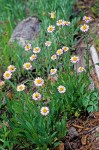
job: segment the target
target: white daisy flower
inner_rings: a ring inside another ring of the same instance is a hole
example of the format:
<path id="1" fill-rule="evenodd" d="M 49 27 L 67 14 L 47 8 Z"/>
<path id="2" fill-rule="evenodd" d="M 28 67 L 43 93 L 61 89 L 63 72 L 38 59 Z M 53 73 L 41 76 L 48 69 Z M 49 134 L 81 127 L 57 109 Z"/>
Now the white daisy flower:
<path id="1" fill-rule="evenodd" d="M 34 94 L 33 92 L 32 99 L 36 100 L 40 100 L 41 98 L 41 94 L 37 92 L 35 92 Z"/>
<path id="2" fill-rule="evenodd" d="M 11 72 L 15 72 L 16 69 L 14 65 L 9 65 L 11 66 L 8 66 L 7 70 Z"/>
<path id="3" fill-rule="evenodd" d="M 9 80 L 11 78 L 12 74 L 10 71 L 6 71 L 3 75 L 4 79 Z"/>
<path id="4" fill-rule="evenodd" d="M 66 52 L 70 49 L 68 47 L 64 46 L 63 45 L 62 49 L 65 53 Z"/>
<path id="5" fill-rule="evenodd" d="M 23 91 L 25 89 L 25 85 L 23 84 L 21 84 L 17 86 L 17 91 Z"/>
<path id="6" fill-rule="evenodd" d="M 32 49 L 32 47 L 30 43 L 29 43 L 27 44 L 26 44 L 24 48 L 25 48 L 25 51 L 28 51 Z"/>
<path id="7" fill-rule="evenodd" d="M 24 63 L 23 66 L 24 69 L 28 70 L 32 69 L 32 66 L 30 62 L 26 62 L 28 63 Z"/>
<path id="8" fill-rule="evenodd" d="M 50 71 L 50 75 L 53 75 L 57 73 L 57 69 L 51 69 Z"/>
<path id="9" fill-rule="evenodd" d="M 47 47 L 50 47 L 52 42 L 50 41 L 46 41 L 45 44 Z"/>
<path id="10" fill-rule="evenodd" d="M 34 80 L 34 84 L 37 86 L 42 86 L 44 84 L 44 80 L 40 77 L 39 77 Z"/>
<path id="11" fill-rule="evenodd" d="M 79 73 L 83 72 L 84 71 L 85 71 L 84 67 L 79 67 L 78 70 Z"/>
<path id="12" fill-rule="evenodd" d="M 71 57 L 70 61 L 73 63 L 75 63 L 79 61 L 79 57 L 78 56 L 75 56 Z"/>
<path id="13" fill-rule="evenodd" d="M 40 112 L 43 116 L 47 116 L 49 113 L 49 108 L 45 106 L 46 107 L 42 107 L 40 110 Z"/>
<path id="14" fill-rule="evenodd" d="M 84 25 L 81 26 L 80 29 L 82 32 L 87 32 L 89 29 L 89 25 L 84 24 Z"/>
<path id="15" fill-rule="evenodd" d="M 64 21 L 61 19 L 57 21 L 56 24 L 58 26 L 62 26 Z"/>
<path id="16" fill-rule="evenodd" d="M 63 54 L 63 50 L 62 49 L 58 49 L 56 52 L 57 55 L 59 56 Z"/>
<path id="17" fill-rule="evenodd" d="M 51 25 L 47 28 L 47 32 L 51 33 L 55 30 L 55 26 Z"/>
<path id="18" fill-rule="evenodd" d="M 57 59 L 57 55 L 55 54 L 51 56 L 52 61 L 53 60 L 56 60 Z"/>
<path id="19" fill-rule="evenodd" d="M 70 22 L 68 21 L 63 21 L 63 25 L 66 26 L 70 26 Z"/>
<path id="20" fill-rule="evenodd" d="M 33 61 L 37 59 L 37 55 L 35 54 L 34 54 L 30 57 L 30 61 Z"/>
<path id="21" fill-rule="evenodd" d="M 59 87 L 57 88 L 59 93 L 65 93 L 66 92 L 66 88 L 64 86 L 60 85 L 61 86 L 57 86 Z"/>
<path id="22" fill-rule="evenodd" d="M 33 50 L 33 53 L 40 53 L 41 49 L 39 47 L 35 47 Z"/>
<path id="23" fill-rule="evenodd" d="M 86 23 L 88 23 L 92 21 L 92 18 L 87 16 L 84 16 L 83 19 Z"/>

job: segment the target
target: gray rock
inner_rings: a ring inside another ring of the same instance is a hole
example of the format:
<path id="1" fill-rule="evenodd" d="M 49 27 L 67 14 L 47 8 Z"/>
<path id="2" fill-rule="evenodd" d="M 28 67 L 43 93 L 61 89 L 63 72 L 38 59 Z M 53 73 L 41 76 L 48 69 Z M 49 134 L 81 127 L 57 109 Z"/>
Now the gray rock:
<path id="1" fill-rule="evenodd" d="M 29 18 L 25 19 L 18 24 L 14 30 L 11 37 L 9 41 L 11 43 L 15 41 L 16 40 L 17 41 L 19 45 L 23 47 L 24 46 L 26 41 L 31 41 L 37 36 L 39 31 L 40 31 L 40 20 L 39 22 L 38 18 L 34 17 L 27 17 Z"/>
<path id="2" fill-rule="evenodd" d="M 78 134 L 77 130 L 73 127 L 71 127 L 68 132 L 69 135 L 71 139 L 75 138 L 76 136 L 77 138 L 79 134 Z"/>

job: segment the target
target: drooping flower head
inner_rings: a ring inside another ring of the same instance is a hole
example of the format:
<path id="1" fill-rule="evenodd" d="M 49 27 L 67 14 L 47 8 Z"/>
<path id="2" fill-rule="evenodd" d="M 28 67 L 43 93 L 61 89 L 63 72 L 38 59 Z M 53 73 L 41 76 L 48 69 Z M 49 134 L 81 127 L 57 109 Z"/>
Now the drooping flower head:
<path id="1" fill-rule="evenodd" d="M 3 75 L 4 79 L 9 80 L 11 78 L 12 74 L 10 71 L 6 71 Z"/>
<path id="2" fill-rule="evenodd" d="M 59 87 L 57 88 L 59 93 L 65 93 L 66 92 L 66 88 L 64 86 L 60 85 L 61 86 L 57 86 Z"/>
<path id="3" fill-rule="evenodd" d="M 45 44 L 48 48 L 49 47 L 51 46 L 51 41 L 46 41 Z"/>
<path id="4" fill-rule="evenodd" d="M 57 59 L 57 55 L 55 54 L 51 56 L 52 61 L 53 60 L 56 60 Z"/>
<path id="5" fill-rule="evenodd" d="M 63 54 L 63 50 L 62 49 L 58 49 L 56 52 L 57 55 L 59 56 Z"/>
<path id="6" fill-rule="evenodd" d="M 32 49 L 32 47 L 30 43 L 27 43 L 24 48 L 25 48 L 25 51 L 28 51 Z"/>
<path id="7" fill-rule="evenodd" d="M 49 13 L 51 19 L 55 19 L 56 17 L 56 11 L 54 12 Z"/>
<path id="8" fill-rule="evenodd" d="M 92 21 L 92 18 L 87 16 L 84 16 L 83 19 L 86 23 L 88 23 Z"/>
<path id="9" fill-rule="evenodd" d="M 41 98 L 41 94 L 39 92 L 35 92 L 34 94 L 33 92 L 32 99 L 35 100 L 40 100 Z"/>
<path id="10" fill-rule="evenodd" d="M 55 26 L 51 25 L 47 28 L 47 32 L 51 33 L 55 30 Z"/>
<path id="11" fill-rule="evenodd" d="M 44 80 L 40 77 L 39 77 L 34 80 L 34 84 L 37 86 L 42 86 L 44 84 Z"/>
<path id="12" fill-rule="evenodd" d="M 85 71 L 84 67 L 79 67 L 78 70 L 79 73 L 83 72 L 84 71 Z"/>
<path id="13" fill-rule="evenodd" d="M 37 55 L 35 54 L 34 54 L 30 57 L 30 61 L 33 61 L 37 59 Z"/>
<path id="14" fill-rule="evenodd" d="M 23 64 L 23 68 L 27 70 L 31 70 L 32 68 L 32 66 L 30 62 L 25 63 Z"/>
<path id="15" fill-rule="evenodd" d="M 75 63 L 79 61 L 79 57 L 78 56 L 75 56 L 71 57 L 70 61 L 73 63 Z"/>
<path id="16" fill-rule="evenodd" d="M 87 32 L 89 29 L 89 25 L 85 24 L 81 26 L 80 29 L 82 32 Z"/>
<path id="17" fill-rule="evenodd" d="M 51 69 L 50 71 L 50 75 L 53 75 L 57 73 L 57 69 Z"/>
<path id="18" fill-rule="evenodd" d="M 7 70 L 11 72 L 15 72 L 16 69 L 14 65 L 9 65 L 11 66 L 8 66 Z"/>
<path id="19" fill-rule="evenodd" d="M 23 91 L 25 89 L 25 85 L 23 84 L 21 84 L 17 86 L 17 91 Z"/>
<path id="20" fill-rule="evenodd" d="M 70 49 L 68 47 L 64 46 L 63 45 L 62 49 L 65 53 L 66 52 Z"/>
<path id="21" fill-rule="evenodd" d="M 40 112 L 43 116 L 47 116 L 49 113 L 49 108 L 45 106 L 46 107 L 42 107 L 40 110 Z"/>
<path id="22" fill-rule="evenodd" d="M 35 47 L 33 50 L 33 53 L 40 53 L 41 49 L 39 47 Z"/>

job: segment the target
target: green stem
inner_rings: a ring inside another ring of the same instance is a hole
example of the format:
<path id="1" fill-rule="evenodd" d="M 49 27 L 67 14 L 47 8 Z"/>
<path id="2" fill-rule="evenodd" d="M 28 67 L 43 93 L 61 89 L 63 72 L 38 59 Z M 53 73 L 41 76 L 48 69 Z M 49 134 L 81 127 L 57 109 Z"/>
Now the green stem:
<path id="1" fill-rule="evenodd" d="M 85 34 L 85 38 L 86 50 L 86 70 L 88 74 L 90 70 L 89 69 L 89 61 L 90 55 L 88 49 L 89 51 L 88 38 L 88 33 Z"/>

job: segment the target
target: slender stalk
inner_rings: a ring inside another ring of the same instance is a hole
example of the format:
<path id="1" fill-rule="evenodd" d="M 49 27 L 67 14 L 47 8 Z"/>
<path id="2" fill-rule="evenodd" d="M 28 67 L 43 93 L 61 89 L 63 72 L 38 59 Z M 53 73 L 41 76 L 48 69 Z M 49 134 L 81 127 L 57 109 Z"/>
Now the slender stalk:
<path id="1" fill-rule="evenodd" d="M 88 38 L 88 33 L 85 34 L 85 38 L 86 50 L 86 58 L 85 56 L 86 64 L 86 70 L 88 74 L 90 72 L 89 63 L 90 54 L 89 51 Z"/>

